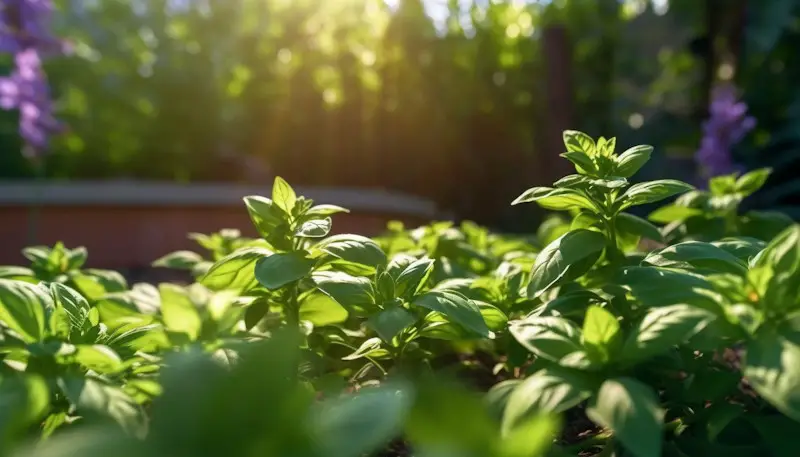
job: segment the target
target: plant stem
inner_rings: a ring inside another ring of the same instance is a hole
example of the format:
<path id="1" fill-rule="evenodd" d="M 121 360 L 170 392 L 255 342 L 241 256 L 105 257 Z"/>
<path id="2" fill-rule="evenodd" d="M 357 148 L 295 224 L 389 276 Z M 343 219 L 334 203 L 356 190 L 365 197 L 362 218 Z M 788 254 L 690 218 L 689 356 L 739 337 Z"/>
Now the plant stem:
<path id="1" fill-rule="evenodd" d="M 605 445 L 613 438 L 613 433 L 609 431 L 606 431 L 590 437 L 578 443 L 565 447 L 564 450 L 570 454 L 578 453 L 584 451 L 593 447 Z"/>
<path id="2" fill-rule="evenodd" d="M 620 261 L 622 259 L 622 255 L 617 242 L 617 234 L 616 232 L 615 221 L 613 217 L 605 217 L 605 223 L 608 234 L 609 240 L 608 248 L 607 249 L 608 253 L 607 253 L 609 261 L 616 262 Z"/>
<path id="3" fill-rule="evenodd" d="M 286 321 L 288 325 L 295 329 L 299 330 L 300 322 L 298 297 L 299 293 L 299 285 L 295 282 L 289 286 L 289 295 L 285 307 Z"/>

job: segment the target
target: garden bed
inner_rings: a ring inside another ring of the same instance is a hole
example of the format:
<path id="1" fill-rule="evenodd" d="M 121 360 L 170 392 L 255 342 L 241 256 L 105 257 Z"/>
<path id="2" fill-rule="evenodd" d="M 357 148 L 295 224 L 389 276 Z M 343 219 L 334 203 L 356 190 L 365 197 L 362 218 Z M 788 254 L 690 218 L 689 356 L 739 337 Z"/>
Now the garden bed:
<path id="1" fill-rule="evenodd" d="M 147 268 L 153 260 L 171 251 L 193 248 L 194 243 L 186 237 L 189 232 L 207 233 L 226 228 L 239 229 L 245 237 L 256 234 L 245 212 L 242 197 L 249 195 L 269 195 L 270 187 L 223 184 L 182 184 L 132 181 L 41 183 L 22 181 L 18 182 L 0 182 L 0 217 L 3 242 L 0 248 L 0 264 L 17 264 L 21 259 L 20 252 L 23 247 L 35 244 L 52 245 L 60 240 L 69 246 L 86 246 L 91 253 L 89 264 L 95 267 L 140 271 Z M 319 203 L 336 203 L 352 211 L 337 218 L 336 232 L 348 232 L 375 235 L 384 230 L 388 221 L 397 219 L 411 225 L 444 216 L 434 203 L 424 199 L 379 189 L 300 187 L 298 191 Z"/>

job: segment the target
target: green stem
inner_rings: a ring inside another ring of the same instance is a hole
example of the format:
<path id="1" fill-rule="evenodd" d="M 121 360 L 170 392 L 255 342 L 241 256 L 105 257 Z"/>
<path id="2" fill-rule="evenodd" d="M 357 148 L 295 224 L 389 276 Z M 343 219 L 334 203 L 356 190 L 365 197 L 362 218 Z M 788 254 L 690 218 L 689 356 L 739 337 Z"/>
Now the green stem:
<path id="1" fill-rule="evenodd" d="M 295 329 L 299 330 L 300 325 L 299 304 L 298 300 L 299 290 L 299 285 L 295 282 L 289 286 L 289 295 L 285 307 L 286 320 L 287 324 Z"/>
<path id="2" fill-rule="evenodd" d="M 594 447 L 606 445 L 613 437 L 613 433 L 609 431 L 606 431 L 590 437 L 578 443 L 565 447 L 564 450 L 570 454 L 576 454 Z"/>
<path id="3" fill-rule="evenodd" d="M 623 257 L 621 250 L 619 248 L 617 240 L 617 235 L 615 223 L 615 219 L 612 217 L 605 218 L 605 223 L 608 234 L 609 243 L 608 244 L 608 257 L 609 261 L 614 262 L 619 262 Z"/>
<path id="4" fill-rule="evenodd" d="M 734 209 L 734 211 L 728 211 L 725 216 L 725 230 L 726 236 L 732 236 L 736 235 L 737 231 L 737 213 Z"/>

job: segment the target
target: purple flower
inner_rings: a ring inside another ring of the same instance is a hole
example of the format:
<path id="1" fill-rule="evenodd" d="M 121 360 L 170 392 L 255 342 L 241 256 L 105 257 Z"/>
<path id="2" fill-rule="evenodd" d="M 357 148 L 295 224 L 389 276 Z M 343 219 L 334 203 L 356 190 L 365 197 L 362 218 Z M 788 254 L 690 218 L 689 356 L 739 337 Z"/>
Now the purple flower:
<path id="1" fill-rule="evenodd" d="M 741 166 L 735 163 L 732 156 L 732 149 L 737 144 L 755 127 L 756 122 L 754 118 L 747 115 L 747 108 L 746 104 L 738 100 L 735 88 L 729 84 L 724 84 L 714 88 L 709 108 L 709 118 L 703 125 L 703 136 L 700 147 L 696 154 L 695 159 L 700 167 L 704 178 L 727 174 L 743 170 Z"/>
<path id="2" fill-rule="evenodd" d="M 0 52 L 15 53 L 15 67 L 10 76 L 0 78 L 0 106 L 4 109 L 18 109 L 20 113 L 20 134 L 26 144 L 25 155 L 38 156 L 46 150 L 49 136 L 62 131 L 62 127 L 52 114 L 53 109 L 46 76 L 42 68 L 41 55 L 66 52 L 66 47 L 58 38 L 50 34 L 48 29 L 53 10 L 52 0 L 0 0 Z"/>
<path id="3" fill-rule="evenodd" d="M 49 30 L 49 25 L 54 9 L 52 0 L 0 0 L 0 52 L 16 53 L 27 48 L 35 48 L 45 54 L 62 52 L 63 45 L 61 40 L 51 34 Z"/>

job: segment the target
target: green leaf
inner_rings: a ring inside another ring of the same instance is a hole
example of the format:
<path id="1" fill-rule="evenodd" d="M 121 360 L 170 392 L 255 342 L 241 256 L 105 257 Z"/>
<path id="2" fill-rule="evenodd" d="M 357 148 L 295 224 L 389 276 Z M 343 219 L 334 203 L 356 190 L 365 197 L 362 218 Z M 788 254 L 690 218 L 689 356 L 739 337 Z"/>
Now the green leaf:
<path id="1" fill-rule="evenodd" d="M 305 218 L 322 218 L 333 215 L 339 213 L 349 213 L 349 210 L 339 206 L 327 204 L 323 204 L 314 206 L 307 211 L 304 215 Z"/>
<path id="2" fill-rule="evenodd" d="M 57 384 L 72 405 L 76 406 L 79 414 L 85 415 L 96 414 L 110 418 L 117 422 L 125 431 L 132 435 L 141 437 L 146 431 L 146 421 L 142 409 L 121 389 L 91 378 L 70 378 L 58 378 Z"/>
<path id="3" fill-rule="evenodd" d="M 348 313 L 346 309 L 329 296 L 322 293 L 314 292 L 303 297 L 300 306 L 300 319 L 312 322 L 315 327 L 319 327 L 338 324 L 345 322 L 348 317 Z"/>
<path id="4" fill-rule="evenodd" d="M 586 411 L 588 417 L 597 424 L 612 430 L 616 438 L 634 457 L 660 457 L 662 453 L 662 424 L 664 412 L 660 409 L 655 392 L 648 386 L 634 379 L 625 377 L 606 380 L 601 386 L 597 394 L 592 400 Z"/>
<path id="5" fill-rule="evenodd" d="M 534 187 L 527 190 L 510 204 L 515 205 L 523 203 L 535 202 L 543 208 L 553 210 L 561 210 L 586 209 L 596 211 L 596 206 L 582 193 L 576 190 L 565 188 Z"/>
<path id="6" fill-rule="evenodd" d="M 73 279 L 82 276 L 94 282 L 96 288 L 102 289 L 95 294 L 90 294 L 83 290 L 79 291 L 91 301 L 100 297 L 96 294 L 102 294 L 118 292 L 122 292 L 128 289 L 127 280 L 118 272 L 113 270 L 97 269 L 84 269 L 83 274 L 73 276 Z"/>
<path id="7" fill-rule="evenodd" d="M 126 349 L 136 351 L 141 351 L 150 353 L 170 346 L 162 325 L 158 324 L 153 324 L 143 325 L 140 323 L 133 323 L 119 327 L 110 334 L 106 344 L 111 347 L 117 349 Z"/>
<path id="8" fill-rule="evenodd" d="M 800 424 L 795 420 L 780 414 L 757 415 L 749 414 L 744 417 L 749 421 L 758 432 L 770 453 L 770 457 L 796 457 L 796 438 L 800 432 Z"/>
<path id="9" fill-rule="evenodd" d="M 179 286 L 173 284 L 163 283 L 159 285 L 159 291 L 161 299 L 161 312 L 163 320 L 167 328 L 173 331 L 187 334 L 192 341 L 196 340 L 200 334 L 202 327 L 202 319 L 194 303 L 186 290 Z"/>
<path id="10" fill-rule="evenodd" d="M 270 310 L 270 302 L 265 298 L 261 298 L 252 302 L 247 308 L 244 316 L 245 328 L 249 330 L 256 326 L 267 314 Z"/>
<path id="11" fill-rule="evenodd" d="M 323 271 L 313 273 L 312 278 L 319 290 L 332 298 L 344 307 L 359 314 L 375 308 L 375 294 L 371 283 L 368 278 L 352 276 L 341 272 Z"/>
<path id="12" fill-rule="evenodd" d="M 643 262 L 654 266 L 676 268 L 710 270 L 717 272 L 744 275 L 748 272 L 746 263 L 724 250 L 712 244 L 696 241 L 686 241 L 665 248 L 648 255 Z"/>
<path id="13" fill-rule="evenodd" d="M 88 257 L 88 253 L 85 247 L 82 246 L 74 249 L 67 250 L 67 265 L 66 270 L 69 271 L 78 269 L 83 267 Z"/>
<path id="14" fill-rule="evenodd" d="M 735 191 L 744 195 L 744 196 L 748 196 L 754 193 L 763 187 L 772 172 L 772 168 L 761 168 L 747 173 L 739 178 L 736 182 L 735 187 Z"/>
<path id="15" fill-rule="evenodd" d="M 535 309 L 532 314 L 538 316 L 545 316 L 549 315 L 578 318 L 583 316 L 588 306 L 592 304 L 602 303 L 603 299 L 596 293 L 583 289 L 566 292 L 561 291 L 558 297 L 548 301 L 541 306 Z"/>
<path id="16" fill-rule="evenodd" d="M 16 266 L 0 266 L 0 278 L 5 279 L 20 280 L 28 282 L 37 283 L 40 281 L 36 277 L 35 273 L 29 268 L 22 267 Z"/>
<path id="17" fill-rule="evenodd" d="M 342 234 L 330 237 L 320 242 L 316 247 L 330 255 L 344 261 L 362 265 L 374 268 L 380 266 L 386 266 L 387 262 L 386 254 L 381 249 L 375 241 L 363 236 L 351 234 Z"/>
<path id="18" fill-rule="evenodd" d="M 574 279 L 587 272 L 597 260 L 606 245 L 606 240 L 603 234 L 593 231 L 580 229 L 568 232 L 550 244 L 538 254 L 531 274 L 531 278 L 528 288 L 528 298 L 536 298 L 549 289 L 564 279 Z"/>
<path id="19" fill-rule="evenodd" d="M 11 456 L 16 457 L 99 457 L 111 455 L 118 457 L 133 457 L 154 456 L 152 447 L 111 427 L 94 426 L 84 427 L 79 426 L 67 433 L 60 433 L 41 441 L 40 440 L 20 446 Z M 66 420 L 66 414 L 63 418 L 52 414 L 48 421 Z"/>
<path id="20" fill-rule="evenodd" d="M 387 343 L 391 344 L 394 337 L 407 328 L 415 323 L 416 319 L 414 315 L 404 308 L 397 306 L 391 306 L 370 317 L 366 324 L 371 328 Z"/>
<path id="21" fill-rule="evenodd" d="M 315 264 L 315 260 L 307 258 L 300 252 L 289 252 L 287 253 L 276 253 L 258 260 L 255 267 L 255 276 L 259 283 L 270 290 L 276 290 L 288 284 L 308 276 L 311 272 Z"/>
<path id="22" fill-rule="evenodd" d="M 117 373 L 125 369 L 122 361 L 118 354 L 109 347 L 102 345 L 77 345 L 73 355 L 76 362 L 90 370 L 94 371 L 100 374 L 110 374 Z"/>
<path id="23" fill-rule="evenodd" d="M 752 259 L 751 274 L 760 271 L 769 271 L 773 274 L 763 278 L 766 283 L 766 287 L 759 287 L 758 291 L 762 301 L 770 310 L 781 312 L 790 309 L 796 309 L 797 301 L 786 297 L 796 297 L 800 291 L 800 225 L 795 224 L 782 232 L 768 244 L 765 249 Z"/>
<path id="24" fill-rule="evenodd" d="M 46 335 L 47 322 L 45 317 L 46 309 L 53 306 L 51 297 L 41 288 L 35 285 L 25 282 L 6 279 L 0 279 L 0 319 L 7 327 L 15 332 L 27 343 L 42 341 Z"/>
<path id="25" fill-rule="evenodd" d="M 403 269 L 396 278 L 395 285 L 395 292 L 398 297 L 410 298 L 417 294 L 425 285 L 433 270 L 435 261 L 427 257 L 423 258 L 416 260 Z"/>
<path id="26" fill-rule="evenodd" d="M 713 177 L 709 181 L 709 189 L 714 196 L 724 196 L 735 192 L 736 184 L 736 174 L 731 174 L 727 175 L 722 175 Z"/>
<path id="27" fill-rule="evenodd" d="M 493 338 L 494 334 L 489 329 L 481 314 L 479 307 L 471 300 L 459 293 L 451 291 L 430 291 L 416 298 L 411 304 L 417 306 L 441 313 L 453 322 L 462 326 L 469 330 L 487 338 Z"/>
<path id="28" fill-rule="evenodd" d="M 618 189 L 628 186 L 628 182 L 625 178 L 602 179 L 597 178 L 597 179 L 582 175 L 569 175 L 560 179 L 553 184 L 557 188 L 566 188 L 578 190 L 587 190 L 593 188 Z"/>
<path id="29" fill-rule="evenodd" d="M 249 248 L 240 249 L 226 256 L 215 263 L 211 267 L 199 280 L 199 282 L 210 289 L 215 291 L 226 290 L 245 291 L 255 286 L 257 283 L 255 276 L 255 265 L 261 259 L 273 255 L 272 251 L 262 248 L 257 248 L 253 247 Z"/>
<path id="30" fill-rule="evenodd" d="M 714 245 L 741 260 L 747 264 L 751 258 L 755 257 L 758 253 L 766 247 L 766 243 L 758 239 L 745 237 L 730 237 L 711 243 Z"/>
<path id="31" fill-rule="evenodd" d="M 780 335 L 767 333 L 759 336 L 747 344 L 743 373 L 745 377 L 756 391 L 766 400 L 783 413 L 797 421 L 800 421 L 800 347 Z"/>
<path id="32" fill-rule="evenodd" d="M 602 217 L 597 214 L 590 211 L 582 210 L 575 215 L 571 224 L 558 236 L 562 236 L 571 230 L 575 230 L 596 228 L 600 228 L 604 227 L 604 222 Z"/>
<path id="33" fill-rule="evenodd" d="M 421 331 L 419 335 L 423 337 L 453 341 L 461 341 L 475 339 L 477 334 L 468 330 L 461 326 L 452 322 L 439 312 L 431 312 L 425 316 Z M 505 330 L 509 318 L 500 309 L 485 302 L 476 301 L 484 320 L 491 331 L 500 331 Z"/>
<path id="34" fill-rule="evenodd" d="M 627 150 L 615 158 L 615 165 L 616 163 L 614 174 L 622 177 L 629 178 L 638 172 L 649 160 L 653 151 L 653 147 L 648 145 L 638 145 Z"/>
<path id="35" fill-rule="evenodd" d="M 542 412 L 563 413 L 589 398 L 597 387 L 596 382 L 586 374 L 582 372 L 559 367 L 550 367 L 535 373 L 520 383 L 516 385 L 508 398 L 503 415 L 503 430 L 509 430 L 527 417 Z"/>
<path id="36" fill-rule="evenodd" d="M 561 429 L 561 422 L 557 417 L 550 415 L 538 415 L 523 422 L 513 429 L 506 433 L 494 454 L 498 457 L 535 457 L 548 455 L 548 450 L 552 447 L 554 439 Z"/>
<path id="37" fill-rule="evenodd" d="M 468 390 L 456 382 L 429 378 L 416 384 L 417 392 L 416 399 L 406 426 L 406 436 L 417 455 L 478 456 L 496 456 L 492 449 L 497 443 L 496 425 L 489 414 L 481 396 L 474 392 Z"/>
<path id="38" fill-rule="evenodd" d="M 616 346 L 619 341 L 620 336 L 620 323 L 614 315 L 604 308 L 596 305 L 591 305 L 587 310 L 582 330 L 583 344 L 589 351 L 590 355 L 597 354 L 602 362 L 608 361 Z"/>
<path id="39" fill-rule="evenodd" d="M 712 284 L 701 276 L 687 272 L 656 267 L 642 266 L 640 267 L 625 267 L 617 278 L 618 282 L 629 290 L 634 299 L 640 301 L 645 307 L 655 307 L 679 304 L 689 304 L 708 309 L 720 309 Z"/>
<path id="40" fill-rule="evenodd" d="M 777 211 L 749 211 L 739 218 L 738 225 L 741 234 L 759 239 L 768 241 L 774 238 L 795 223 L 793 219 L 784 213 Z"/>
<path id="41" fill-rule="evenodd" d="M 639 183 L 632 186 L 622 195 L 621 200 L 621 211 L 629 207 L 652 203 L 692 190 L 694 187 L 686 183 L 679 181 L 666 179 Z"/>
<path id="42" fill-rule="evenodd" d="M 23 376 L 5 375 L 0 378 L 0 404 L 4 405 L 0 418 L 0 433 L 2 433 L 2 441 L 0 441 L 0 447 L 5 448 L 6 440 L 16 436 L 35 424 L 37 420 L 41 419 L 51 407 L 49 390 L 47 380 L 35 374 L 27 373 Z"/>
<path id="43" fill-rule="evenodd" d="M 737 404 L 721 402 L 714 403 L 711 407 L 707 408 L 708 416 L 706 427 L 708 439 L 713 442 L 717 440 L 718 436 L 735 420 L 744 415 L 745 411 L 744 406 Z"/>
<path id="44" fill-rule="evenodd" d="M 288 214 L 292 214 L 297 199 L 297 195 L 291 186 L 282 178 L 278 176 L 275 178 L 272 191 L 272 201 L 279 207 Z"/>
<path id="45" fill-rule="evenodd" d="M 51 294 L 56 305 L 63 308 L 69 319 L 70 333 L 77 332 L 86 329 L 91 308 L 87 300 L 75 290 L 59 283 L 51 283 L 49 287 Z"/>
<path id="46" fill-rule="evenodd" d="M 567 151 L 583 152 L 590 156 L 594 155 L 596 151 L 596 145 L 594 140 L 587 134 L 576 130 L 565 130 L 563 133 L 563 140 Z"/>
<path id="47" fill-rule="evenodd" d="M 379 297 L 379 301 L 388 301 L 396 299 L 395 288 L 395 280 L 387 271 L 383 271 L 376 274 L 375 281 L 376 289 Z"/>
<path id="48" fill-rule="evenodd" d="M 243 199 L 251 219 L 258 232 L 263 236 L 267 236 L 277 227 L 284 223 L 284 219 L 287 217 L 286 213 L 269 199 L 261 196 L 246 196 Z"/>
<path id="49" fill-rule="evenodd" d="M 659 242 L 663 242 L 663 237 L 658 228 L 646 220 L 634 215 L 627 213 L 618 213 L 615 221 L 616 227 L 621 233 L 648 239 Z"/>
<path id="50" fill-rule="evenodd" d="M 753 267 L 766 266 L 770 266 L 777 272 L 781 272 L 786 274 L 790 274 L 800 269 L 800 225 L 795 224 L 782 232 L 768 244 L 766 248 L 754 260 Z"/>
<path id="51" fill-rule="evenodd" d="M 550 361 L 555 362 L 567 367 L 584 368 L 589 366 L 590 362 L 581 341 L 581 334 L 577 326 L 570 321 L 560 317 L 548 316 L 538 317 L 530 316 L 525 319 L 509 322 L 509 330 L 513 337 L 523 346 L 536 355 Z"/>
<path id="52" fill-rule="evenodd" d="M 158 259 L 152 263 L 152 267 L 157 267 L 177 269 L 185 269 L 190 270 L 196 266 L 196 265 L 204 260 L 203 257 L 193 251 L 181 250 L 166 255 Z"/>
<path id="53" fill-rule="evenodd" d="M 493 417 L 498 420 L 502 420 L 503 414 L 506 407 L 507 407 L 509 398 L 515 388 L 523 381 L 519 379 L 508 379 L 494 384 L 484 396 L 484 402 L 490 411 Z"/>
<path id="54" fill-rule="evenodd" d="M 357 457 L 368 455 L 384 446 L 402 431 L 402 427 L 412 403 L 412 395 L 404 389 L 387 386 L 377 388 L 363 389 L 354 395 L 348 395 L 324 402 L 315 407 L 311 414 L 311 427 L 321 448 L 322 455 L 342 457 Z"/>
<path id="55" fill-rule="evenodd" d="M 377 358 L 385 356 L 389 354 L 387 350 L 382 349 L 382 339 L 376 337 L 365 340 L 356 351 L 349 355 L 342 358 L 342 360 L 350 361 L 365 357 L 370 358 Z"/>
<path id="56" fill-rule="evenodd" d="M 685 220 L 689 218 L 703 214 L 702 210 L 678 205 L 674 204 L 670 204 L 662 207 L 649 214 L 648 219 L 653 222 L 665 224 Z"/>
<path id="57" fill-rule="evenodd" d="M 640 322 L 635 325 L 624 344 L 620 355 L 620 359 L 630 363 L 642 361 L 666 352 L 676 346 L 686 342 L 695 335 L 701 331 L 717 317 L 707 310 L 683 304 L 674 305 L 650 309 Z"/>
<path id="58" fill-rule="evenodd" d="M 315 219 L 304 222 L 295 232 L 295 235 L 299 237 L 305 237 L 318 238 L 327 236 L 331 229 L 332 223 L 331 218 L 327 218 L 323 219 Z"/>
<path id="59" fill-rule="evenodd" d="M 597 167 L 589 155 L 584 152 L 576 151 L 570 151 L 560 154 L 560 156 L 572 162 L 575 167 L 577 172 L 586 175 L 596 175 L 598 171 Z"/>

